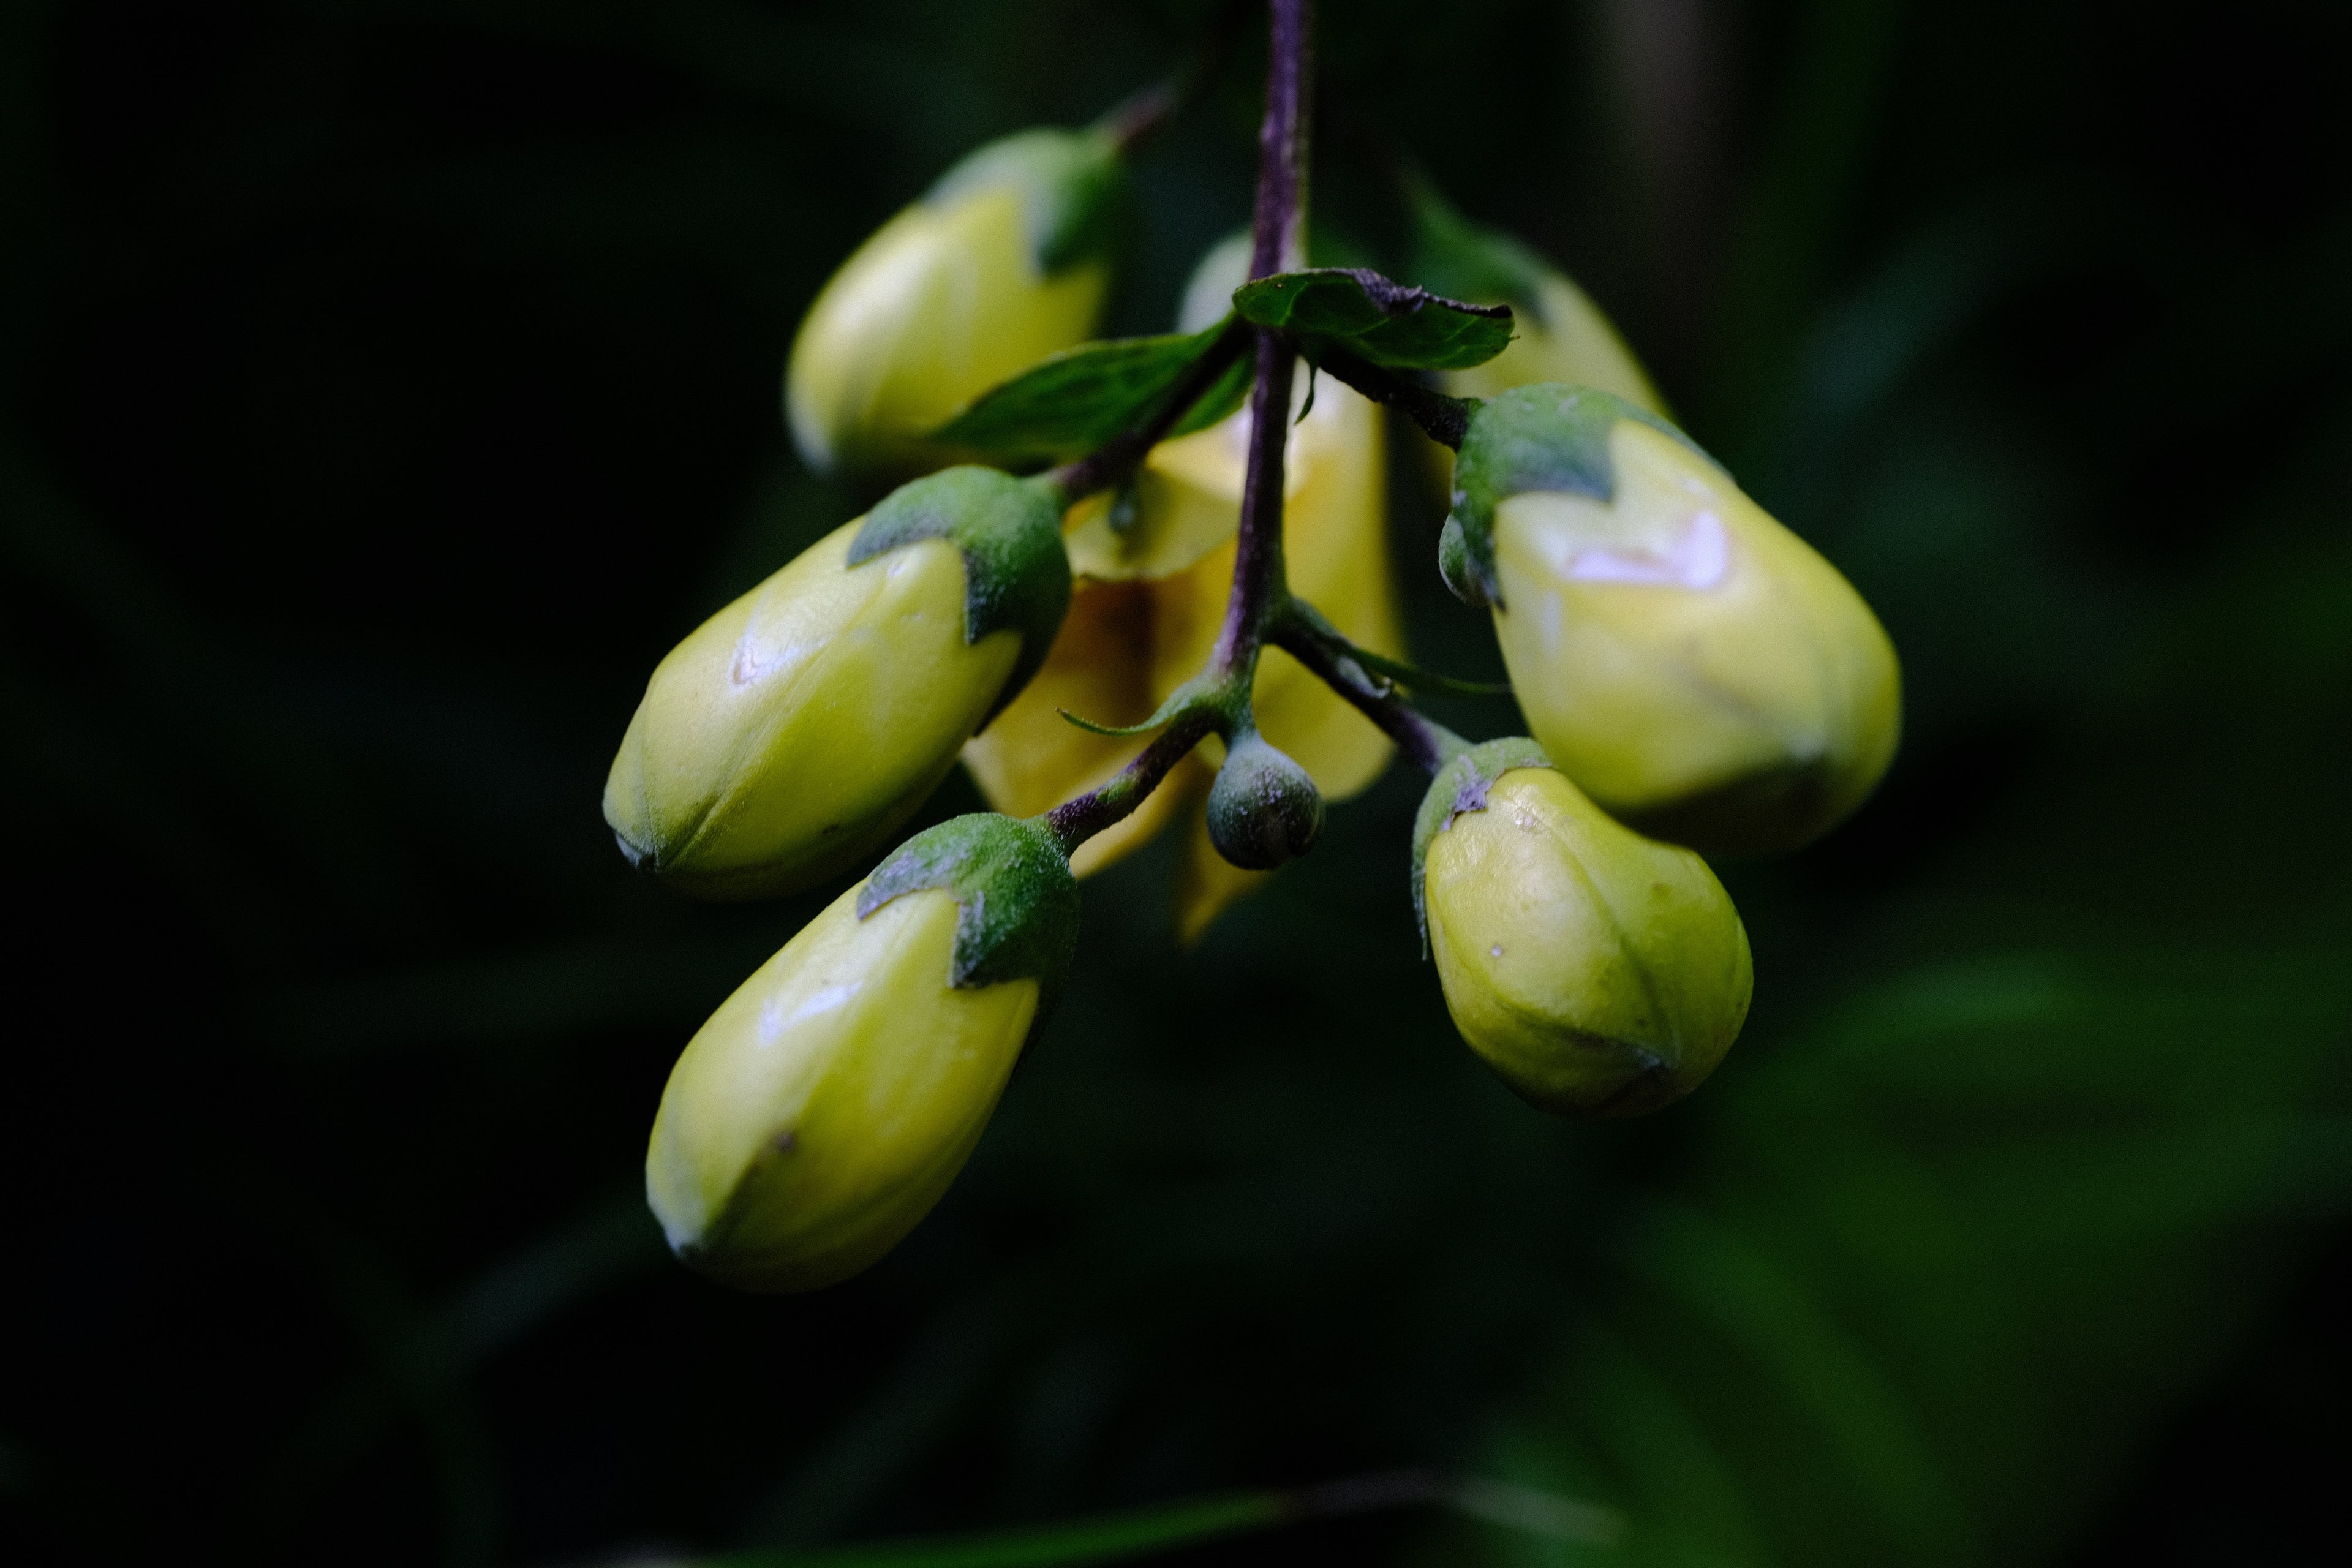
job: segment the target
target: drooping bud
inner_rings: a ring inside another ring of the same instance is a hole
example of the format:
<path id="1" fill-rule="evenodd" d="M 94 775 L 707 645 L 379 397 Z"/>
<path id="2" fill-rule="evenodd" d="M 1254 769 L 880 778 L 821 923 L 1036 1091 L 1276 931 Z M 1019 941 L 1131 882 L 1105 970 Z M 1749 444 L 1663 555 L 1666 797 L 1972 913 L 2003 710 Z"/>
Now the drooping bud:
<path id="1" fill-rule="evenodd" d="M 838 530 L 693 632 L 656 668 L 614 763 L 604 797 L 606 818 L 633 862 L 699 896 L 744 899 L 795 891 L 850 868 L 881 846 L 946 774 L 963 742 L 1029 679 L 1053 642 L 1071 595 L 1056 499 L 1043 486 L 983 468 L 960 467 L 900 488 L 863 518 Z"/>
<path id="2" fill-rule="evenodd" d="M 1252 731 L 1237 737 L 1230 746 L 1207 798 L 1206 812 L 1211 841 L 1225 861 L 1246 870 L 1270 870 L 1307 852 L 1321 830 L 1324 810 L 1322 797 L 1306 769 Z"/>
<path id="3" fill-rule="evenodd" d="M 1710 1073 L 1736 1038 L 1749 1005 L 1753 970 L 1747 934 L 1729 900 L 1706 863 L 1691 851 L 1639 837 L 1605 815 L 1526 740 L 1500 740 L 1474 748 L 1439 771 L 1419 811 L 1413 853 L 1416 900 L 1450 1013 L 1466 1042 L 1513 1090 L 1538 1108 L 1564 1115 L 1627 1116 L 1656 1109 L 1687 1093 Z"/>
<path id="4" fill-rule="evenodd" d="M 1713 460 L 1663 419 L 1605 393 L 1555 384 L 1514 389 L 1478 405 L 1461 452 L 1448 530 L 1460 582 L 1471 602 L 1490 604 L 1512 685 L 1530 726 L 1557 766 L 1603 808 L 1643 831 L 1712 853 L 1790 850 L 1827 830 L 1866 798 L 1892 759 L 1899 730 L 1900 680 L 1893 647 L 1869 607 L 1833 566 L 1757 506 Z"/>
<path id="5" fill-rule="evenodd" d="M 647 1150 L 647 1199 L 677 1254 L 699 1271 L 730 1285 L 762 1292 L 810 1290 L 852 1276 L 887 1253 L 938 1202 L 976 1144 L 1024 1045 L 1039 1030 L 1068 968 L 1076 936 L 1079 898 L 1057 843 L 1038 825 L 984 814 L 957 818 L 914 837 L 859 887 L 837 899 L 726 1001 L 688 1043 L 667 1085 Z"/>
<path id="6" fill-rule="evenodd" d="M 786 409 L 797 446 L 813 468 L 905 472 L 950 460 L 923 437 L 975 396 L 1045 357 L 1091 336 L 1108 289 L 1113 217 L 1127 186 L 1116 143 L 1102 132 L 1033 130 L 988 144 L 969 155 L 856 251 L 819 294 L 795 339 L 786 371 Z"/>

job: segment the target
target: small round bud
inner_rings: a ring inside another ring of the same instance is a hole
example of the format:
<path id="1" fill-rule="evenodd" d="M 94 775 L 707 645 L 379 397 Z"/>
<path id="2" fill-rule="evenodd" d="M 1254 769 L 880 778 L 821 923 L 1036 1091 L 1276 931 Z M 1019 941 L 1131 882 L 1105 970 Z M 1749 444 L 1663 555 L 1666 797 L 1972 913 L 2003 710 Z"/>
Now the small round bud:
<path id="1" fill-rule="evenodd" d="M 951 768 L 960 746 L 1032 673 L 1056 633 L 1071 591 L 1055 500 L 1038 488 L 987 468 L 952 468 L 899 489 L 866 517 L 838 530 L 693 632 L 656 668 L 614 760 L 604 792 L 604 815 L 632 862 L 700 897 L 740 898 L 791 893 L 850 868 L 880 847 Z"/>
<path id="2" fill-rule="evenodd" d="M 1091 334 L 1108 290 L 1110 217 L 1126 186 L 1116 145 L 1100 132 L 1037 130 L 1005 138 L 975 151 L 867 241 L 826 284 L 802 324 L 788 363 L 785 384 L 788 419 L 802 455 L 815 470 L 909 471 L 944 460 L 927 435 L 978 395 Z"/>
<path id="3" fill-rule="evenodd" d="M 1324 807 L 1321 795 L 1306 769 L 1251 731 L 1234 742 L 1211 789 L 1207 804 L 1208 834 L 1218 853 L 1232 865 L 1249 870 L 1269 870 L 1308 852 L 1321 829 Z"/>
<path id="4" fill-rule="evenodd" d="M 1752 963 L 1744 928 L 1720 884 L 1696 853 L 1637 836 L 1605 815 L 1525 740 L 1480 745 L 1441 770 L 1425 798 L 1416 830 L 1417 888 L 1448 1008 L 1465 1041 L 1512 1089 L 1540 1109 L 1570 1115 L 1625 1116 L 1654 1110 L 1687 1093 L 1713 1070 L 1741 1029 L 1752 988 Z"/>
<path id="5" fill-rule="evenodd" d="M 1024 1043 L 1035 1034 L 1068 967 L 1076 931 L 1077 894 L 1057 845 L 1037 826 L 984 815 L 957 818 L 914 838 L 863 884 L 835 900 L 728 999 L 688 1044 L 667 1082 L 646 1152 L 647 1200 L 680 1258 L 724 1284 L 761 1291 L 811 1290 L 851 1276 L 883 1256 L 935 1205 L 976 1144 Z"/>

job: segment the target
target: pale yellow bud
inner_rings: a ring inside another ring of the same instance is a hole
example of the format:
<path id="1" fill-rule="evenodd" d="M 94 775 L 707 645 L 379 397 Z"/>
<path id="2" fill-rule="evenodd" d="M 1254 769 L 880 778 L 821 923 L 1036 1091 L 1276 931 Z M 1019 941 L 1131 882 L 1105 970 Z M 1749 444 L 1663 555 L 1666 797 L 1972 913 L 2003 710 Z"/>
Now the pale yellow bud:
<path id="1" fill-rule="evenodd" d="M 1556 765 L 1608 811 L 1647 831 L 1712 852 L 1782 850 L 1821 834 L 1864 799 L 1891 760 L 1899 733 L 1899 678 L 1892 644 L 1861 596 L 1822 556 L 1759 508 L 1715 465 L 1670 434 L 1627 417 L 1608 429 L 1613 497 L 1536 489 L 1497 499 L 1492 545 L 1500 601 L 1494 616 L 1515 691 L 1532 731 Z"/>
<path id="2" fill-rule="evenodd" d="M 1026 1037 L 1040 1000 L 1039 982 L 1026 977 L 966 989 L 950 984 L 961 906 L 950 891 L 935 888 L 902 894 L 859 919 L 857 888 L 837 899 L 728 999 L 695 1036 L 673 1069 L 652 1131 L 646 1163 L 648 1199 L 676 1250 L 698 1269 L 729 1284 L 761 1290 L 809 1290 L 853 1275 L 887 1252 L 935 1205 L 978 1142 Z"/>
<path id="3" fill-rule="evenodd" d="M 900 545 L 851 566 L 846 558 L 864 520 L 842 527 L 701 626 L 660 663 L 624 740 L 605 787 L 604 814 L 633 859 L 692 891 L 719 898 L 757 896 L 805 887 L 851 867 L 880 847 L 951 768 L 960 747 L 999 698 L 1020 654 L 1022 635 L 1008 628 L 966 642 L 966 563 L 957 545 L 939 537 Z"/>
<path id="4" fill-rule="evenodd" d="M 969 401 L 1041 360 L 1092 336 L 1110 282 L 1110 266 L 1093 210 L 1113 200 L 1119 184 L 1116 153 L 1095 132 L 1032 132 L 983 149 L 866 241 L 825 286 L 802 324 L 788 363 L 785 402 L 796 444 L 813 468 L 911 471 L 952 460 L 925 437 Z"/>
<path id="5" fill-rule="evenodd" d="M 1556 770 L 1513 765 L 1494 777 L 1457 814 L 1463 773 L 1441 772 L 1424 810 L 1423 894 L 1427 933 L 1449 1009 L 1466 1042 L 1518 1094 L 1546 1110 L 1580 1115 L 1636 1115 L 1681 1097 L 1709 1074 L 1737 1037 L 1748 1007 L 1753 969 L 1745 931 L 1722 887 L 1696 853 L 1642 837 L 1613 821 Z"/>

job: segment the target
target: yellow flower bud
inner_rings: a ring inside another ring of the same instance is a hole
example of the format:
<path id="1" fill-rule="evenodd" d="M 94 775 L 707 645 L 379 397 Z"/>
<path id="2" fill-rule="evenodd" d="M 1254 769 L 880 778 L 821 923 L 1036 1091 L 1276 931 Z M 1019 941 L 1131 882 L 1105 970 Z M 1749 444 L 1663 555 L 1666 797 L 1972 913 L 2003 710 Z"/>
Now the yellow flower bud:
<path id="1" fill-rule="evenodd" d="M 1736 1038 L 1749 1005 L 1753 965 L 1744 927 L 1717 879 L 1696 853 L 1636 836 L 1603 813 L 1526 741 L 1478 746 L 1441 771 L 1425 799 L 1416 834 L 1417 891 L 1448 1008 L 1465 1041 L 1512 1089 L 1538 1108 L 1565 1115 L 1624 1116 L 1652 1110 L 1687 1093 L 1710 1073 Z"/>
<path id="2" fill-rule="evenodd" d="M 1605 809 L 1640 829 L 1713 853 L 1793 849 L 1834 825 L 1864 799 L 1890 763 L 1899 733 L 1900 679 L 1891 642 L 1860 595 L 1823 558 L 1759 508 L 1717 465 L 1670 427 L 1605 395 L 1556 386 L 1518 389 L 1481 406 L 1464 447 L 1459 497 L 1448 540 L 1475 592 L 1491 599 L 1504 657 L 1528 724 L 1556 765 Z"/>
<path id="3" fill-rule="evenodd" d="M 866 883 L 837 899 L 724 1003 L 687 1046 L 667 1085 L 648 1144 L 647 1199 L 677 1253 L 704 1274 L 747 1289 L 793 1291 L 815 1289 L 856 1274 L 894 1247 L 937 1202 L 976 1145 L 1013 1065 L 1066 973 L 1076 935 L 1076 895 L 1066 865 L 1041 829 L 999 817 L 963 816 L 919 837 Z"/>
<path id="4" fill-rule="evenodd" d="M 786 407 L 796 443 L 813 469 L 901 470 L 935 466 L 946 457 L 924 438 L 966 402 L 1038 361 L 1092 336 L 1110 282 L 1106 222 L 1125 184 L 1118 151 L 1102 132 L 1040 131 L 1013 135 L 974 153 L 869 239 L 828 282 L 800 327 L 786 372 Z"/>
<path id="5" fill-rule="evenodd" d="M 850 867 L 877 848 L 944 777 L 962 744 L 1044 654 L 1057 627 L 1070 590 L 1054 501 L 1044 489 L 986 469 L 957 468 L 901 488 L 867 516 L 838 530 L 699 627 L 660 663 L 624 740 L 605 786 L 604 815 L 632 860 L 695 894 L 722 898 L 763 896 L 803 889 Z"/>

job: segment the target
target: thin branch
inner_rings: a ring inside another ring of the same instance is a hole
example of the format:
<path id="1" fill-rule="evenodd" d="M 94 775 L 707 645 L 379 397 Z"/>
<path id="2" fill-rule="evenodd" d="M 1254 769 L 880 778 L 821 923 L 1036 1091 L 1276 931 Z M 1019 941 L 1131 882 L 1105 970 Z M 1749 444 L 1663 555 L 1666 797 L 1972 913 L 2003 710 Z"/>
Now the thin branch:
<path id="1" fill-rule="evenodd" d="M 1045 821 L 1067 851 L 1129 816 L 1209 731 L 1230 732 L 1246 713 L 1247 696 L 1267 627 L 1289 605 L 1282 556 L 1283 482 L 1296 352 L 1283 333 L 1257 329 L 1250 450 L 1238 525 L 1234 572 L 1226 616 L 1205 674 L 1217 695 L 1183 713 L 1111 781 L 1048 812 Z M 1271 0 L 1271 58 L 1254 227 L 1252 279 L 1297 265 L 1304 254 L 1307 0 Z M 1066 493 L 1097 478 L 1092 457 L 1055 474 Z M 1181 387 L 1159 415 L 1162 434 L 1200 393 L 1182 396 Z M 1140 430 L 1121 449 L 1139 461 L 1151 443 Z"/>
<path id="2" fill-rule="evenodd" d="M 1253 0 L 1225 0 L 1179 67 L 1166 79 L 1139 90 L 1098 117 L 1095 128 L 1108 133 L 1123 154 L 1129 152 L 1195 103 L 1222 73 L 1236 45 L 1249 12 L 1255 8 Z"/>
<path id="3" fill-rule="evenodd" d="M 1460 449 L 1475 401 L 1453 397 L 1423 385 L 1393 371 L 1374 364 L 1335 344 L 1320 353 L 1317 367 L 1373 401 L 1399 410 L 1437 442 L 1456 450 Z"/>
<path id="4" fill-rule="evenodd" d="M 1137 467 L 1226 372 L 1249 342 L 1248 331 L 1236 321 L 1183 372 L 1164 400 L 1147 421 L 1116 437 L 1094 452 L 1055 469 L 1050 477 L 1062 491 L 1066 507 L 1121 481 Z"/>
<path id="5" fill-rule="evenodd" d="M 1257 366 L 1252 398 L 1252 436 L 1238 527 L 1234 573 L 1225 617 L 1210 663 L 1213 672 L 1246 680 L 1254 671 L 1266 616 L 1285 598 L 1282 543 L 1284 472 L 1296 353 L 1283 334 L 1261 328 L 1256 333 Z M 1308 61 L 1307 0 L 1272 0 L 1269 74 L 1253 230 L 1252 279 L 1267 277 L 1304 259 L 1307 147 L 1306 82 Z"/>
<path id="6" fill-rule="evenodd" d="M 1417 766 L 1432 775 L 1469 745 L 1463 738 L 1419 713 L 1390 687 L 1318 636 L 1303 616 L 1283 615 L 1270 629 L 1271 639 L 1380 727 Z"/>
<path id="7" fill-rule="evenodd" d="M 1173 769 L 1214 726 L 1211 713 L 1197 710 L 1179 719 L 1108 782 L 1055 808 L 1045 816 L 1045 826 L 1055 834 L 1066 853 L 1132 814 Z"/>
<path id="8" fill-rule="evenodd" d="M 1234 571 L 1225 616 L 1209 667 L 1219 675 L 1245 677 L 1254 668 L 1268 607 L 1286 595 L 1282 535 L 1286 458 L 1295 353 L 1277 331 L 1257 329 L 1257 374 L 1253 391 L 1251 439 L 1238 528 Z"/>

